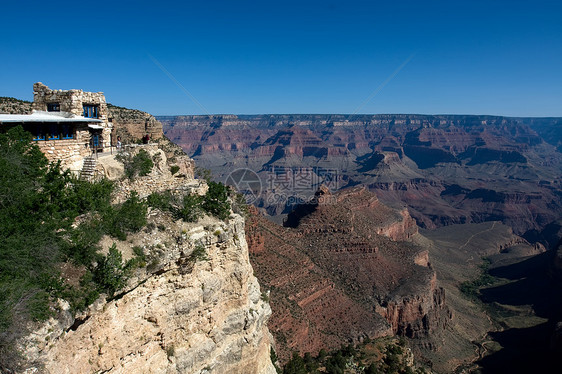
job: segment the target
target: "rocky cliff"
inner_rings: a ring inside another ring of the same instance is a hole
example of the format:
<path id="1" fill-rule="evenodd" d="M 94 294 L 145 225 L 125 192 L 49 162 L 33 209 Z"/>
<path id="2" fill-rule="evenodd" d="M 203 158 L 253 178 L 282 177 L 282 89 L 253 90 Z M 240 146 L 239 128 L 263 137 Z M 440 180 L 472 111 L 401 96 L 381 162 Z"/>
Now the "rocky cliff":
<path id="1" fill-rule="evenodd" d="M 144 136 L 148 134 L 151 140 L 155 140 L 159 139 L 163 136 L 162 124 L 153 116 L 148 113 L 138 110 L 125 108 L 109 104 L 108 105 L 109 117 L 112 121 L 114 127 L 113 134 L 112 134 L 115 140 L 119 135 L 123 142 L 129 143 L 131 142 L 140 141 Z"/>
<path id="2" fill-rule="evenodd" d="M 23 100 L 16 99 L 11 97 L 0 97 L 0 114 L 31 114 L 32 110 L 32 102 Z"/>
<path id="3" fill-rule="evenodd" d="M 270 359 L 272 339 L 266 324 L 271 313 L 267 298 L 261 290 L 250 263 L 243 218 L 233 212 L 225 222 L 206 215 L 192 224 L 173 217 L 170 212 L 152 208 L 148 215 L 148 222 L 142 231 L 130 234 L 124 242 L 105 235 L 99 245 L 106 251 L 114 244 L 125 262 L 142 252 L 143 265 L 135 269 L 124 288 L 111 298 L 102 296 L 86 310 L 76 315 L 71 314 L 69 304 L 60 300 L 56 316 L 33 328 L 31 334 L 19 340 L 18 349 L 26 359 L 21 372 L 62 373 L 257 373 L 272 374 L 277 373 Z M 148 175 L 134 180 L 116 180 L 117 190 L 113 200 L 120 202 L 134 190 L 142 198 L 153 192 L 166 190 L 205 193 L 206 182 L 193 179 L 192 163 L 185 159 L 187 172 L 180 176 L 171 174 L 169 165 L 178 163 L 180 156 L 174 154 L 172 162 L 165 154 L 170 154 L 169 144 L 162 143 L 164 150 L 153 144 L 135 147 L 125 150 L 133 153 L 142 149 L 156 161 L 152 171 Z M 120 173 L 111 154 L 98 159 L 99 168 L 114 179 L 119 179 Z M 65 264 L 63 272 L 70 283 L 79 279 L 81 270 L 70 264 Z"/>
<path id="4" fill-rule="evenodd" d="M 226 223 L 212 219 L 195 224 L 180 223 L 158 213 L 152 215 L 151 221 L 166 225 L 166 232 L 143 233 L 132 238 L 133 244 L 147 249 L 147 254 L 159 260 L 151 271 L 141 272 L 121 295 L 108 302 L 100 300 L 88 311 L 74 320 L 69 318 L 63 323 L 54 323 L 33 334 L 25 345 L 27 355 L 38 363 L 37 368 L 46 373 L 89 373 L 93 372 L 124 373 L 142 372 L 153 373 L 276 373 L 269 358 L 271 341 L 266 322 L 271 312 L 268 304 L 263 301 L 259 285 L 249 264 L 247 247 L 244 237 L 244 220 L 238 215 Z M 208 258 L 198 262 L 188 261 L 196 241 L 203 244 Z"/>
<path id="5" fill-rule="evenodd" d="M 271 291 L 272 318 L 270 324 L 281 358 L 288 358 L 292 350 L 315 353 L 322 349 L 335 349 L 344 341 L 358 342 L 365 338 L 396 334 L 424 340 L 435 331 L 443 328 L 451 316 L 445 304 L 444 290 L 438 285 L 425 248 L 416 243 L 423 241 L 410 217 L 404 213 L 386 206 L 365 188 L 347 189 L 333 195 L 325 188 L 320 188 L 313 201 L 299 207 L 287 217 L 284 228 L 256 214 L 246 223 L 252 263 L 262 284 Z"/>

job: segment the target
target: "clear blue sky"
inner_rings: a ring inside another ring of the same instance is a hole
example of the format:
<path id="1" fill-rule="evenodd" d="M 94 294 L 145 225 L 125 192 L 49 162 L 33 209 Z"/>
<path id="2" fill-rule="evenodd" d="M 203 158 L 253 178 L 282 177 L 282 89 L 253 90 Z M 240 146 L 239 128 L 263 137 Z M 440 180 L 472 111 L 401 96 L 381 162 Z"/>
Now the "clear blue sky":
<path id="1" fill-rule="evenodd" d="M 3 2 L 0 8 L 0 95 L 32 100 L 32 84 L 38 80 L 55 89 L 79 88 L 90 91 L 104 91 L 108 101 L 117 105 L 141 109 L 156 115 L 222 113 L 248 114 L 262 113 L 407 113 L 492 114 L 522 116 L 562 116 L 562 4 L 558 1 L 329 1 L 158 1 L 86 2 L 73 1 Z M 159 66 L 159 62 L 202 106 L 197 105 Z M 391 79 L 387 79 L 407 60 L 406 65 Z"/>

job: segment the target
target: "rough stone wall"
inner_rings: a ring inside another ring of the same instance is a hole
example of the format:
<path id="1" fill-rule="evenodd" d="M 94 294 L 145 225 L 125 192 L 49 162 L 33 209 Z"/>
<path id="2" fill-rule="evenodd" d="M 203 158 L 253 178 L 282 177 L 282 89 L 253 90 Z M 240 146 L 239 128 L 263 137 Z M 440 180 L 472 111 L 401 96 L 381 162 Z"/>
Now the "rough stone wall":
<path id="1" fill-rule="evenodd" d="M 276 374 L 269 356 L 272 339 L 266 325 L 271 312 L 269 305 L 263 301 L 259 285 L 250 264 L 242 217 L 233 214 L 227 223 L 208 217 L 197 223 L 174 221 L 165 213 L 153 211 L 148 221 L 166 225 L 165 232 L 155 229 L 151 232 L 137 234 L 126 242 L 119 242 L 117 247 L 139 245 L 149 257 L 157 256 L 159 263 L 150 270 L 139 269 L 120 298 L 107 302 L 100 300 L 80 317 L 81 324 L 68 317 L 60 322 L 52 321 L 21 344 L 31 364 L 27 372 L 58 373 L 217 373 L 242 374 L 253 373 Z M 202 243 L 207 256 L 206 260 L 194 262 L 188 259 L 195 247 L 195 243 Z"/>
<path id="2" fill-rule="evenodd" d="M 36 143 L 49 161 L 55 161 L 60 160 L 63 168 L 76 172 L 82 169 L 83 158 L 91 154 L 91 150 L 88 146 L 90 137 L 87 124 L 76 124 L 76 139 L 68 139 L 37 141 Z"/>
<path id="3" fill-rule="evenodd" d="M 103 92 L 86 92 L 82 90 L 75 89 L 69 90 L 53 90 L 40 82 L 38 82 L 33 85 L 34 90 L 34 101 L 32 105 L 32 109 L 38 111 L 47 111 L 47 103 L 59 103 L 61 112 L 67 112 L 79 116 L 83 116 L 83 104 L 99 105 L 99 118 L 107 123 L 108 117 L 108 111 L 106 101 Z"/>
<path id="4" fill-rule="evenodd" d="M 34 91 L 34 100 L 32 104 L 32 109 L 36 111 L 47 111 L 47 104 L 52 103 L 56 103 L 60 104 L 60 111 L 68 113 L 77 116 L 83 116 L 83 105 L 88 104 L 99 106 L 98 118 L 104 122 L 98 124 L 103 125 L 101 145 L 104 151 L 108 150 L 111 145 L 111 137 L 112 125 L 109 121 L 107 104 L 103 92 L 86 92 L 82 90 L 75 89 L 69 90 L 53 90 L 39 81 L 38 82 L 33 85 Z M 50 144 L 40 144 L 41 149 L 46 151 L 47 157 L 51 160 L 56 160 L 60 159 L 65 167 L 71 168 L 80 168 L 81 157 L 91 154 L 83 148 L 88 148 L 90 137 L 87 126 L 78 128 L 76 134 L 76 139 L 62 143 L 59 139 Z"/>

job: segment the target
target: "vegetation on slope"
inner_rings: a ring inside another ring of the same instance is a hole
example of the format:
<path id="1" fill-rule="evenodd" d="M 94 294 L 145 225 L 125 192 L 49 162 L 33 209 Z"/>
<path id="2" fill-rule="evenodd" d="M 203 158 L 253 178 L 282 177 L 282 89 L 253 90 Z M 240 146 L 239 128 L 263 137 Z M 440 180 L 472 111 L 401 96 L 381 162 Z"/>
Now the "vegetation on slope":
<path id="1" fill-rule="evenodd" d="M 231 210 L 230 195 L 230 191 L 228 187 L 221 183 L 208 181 L 208 191 L 203 197 L 195 194 L 175 195 L 169 191 L 159 192 L 155 192 L 147 197 L 147 202 L 149 206 L 165 211 L 169 211 L 177 219 L 182 219 L 187 222 L 196 222 L 205 212 L 222 220 L 228 219 Z"/>
<path id="2" fill-rule="evenodd" d="M 92 183 L 76 179 L 68 172 L 62 171 L 59 163 L 49 164 L 43 154 L 31 140 L 31 135 L 16 127 L 0 136 L 0 368 L 13 366 L 17 359 L 12 345 L 16 338 L 24 334 L 29 321 L 44 321 L 57 312 L 57 299 L 68 300 L 72 311 L 80 310 L 90 304 L 103 292 L 111 296 L 122 284 L 133 263 L 123 264 L 120 257 L 110 250 L 108 256 L 101 255 L 98 243 L 104 234 L 123 240 L 127 237 L 127 233 L 140 230 L 146 223 L 147 205 L 134 194 L 122 204 L 114 206 L 110 204 L 113 184 L 106 180 Z M 64 263 L 81 275 L 78 284 L 70 285 L 61 274 Z M 115 284 L 108 280 L 107 273 L 119 275 Z"/>
<path id="3" fill-rule="evenodd" d="M 308 353 L 301 357 L 298 352 L 294 352 L 292 358 L 278 372 L 285 374 L 298 374 L 319 373 L 342 374 L 346 373 L 361 374 L 390 373 L 426 373 L 424 368 L 414 368 L 413 356 L 407 345 L 406 340 L 393 338 L 382 338 L 374 340 L 366 339 L 363 344 L 342 346 L 339 350 L 328 352 L 322 349 L 315 358 Z M 272 356 L 272 361 L 276 361 Z"/>
<path id="4" fill-rule="evenodd" d="M 20 126 L 0 134 L 0 371 L 17 369 L 19 358 L 14 345 L 18 338 L 25 335 L 35 322 L 44 321 L 60 312 L 61 300 L 67 301 L 71 312 L 80 311 L 92 303 L 103 293 L 112 299 L 127 283 L 127 279 L 136 267 L 146 266 L 146 259 L 141 250 L 134 250 L 136 257 L 124 262 L 115 244 L 108 250 L 107 255 L 101 254 L 101 238 L 107 235 L 118 240 L 126 240 L 129 233 L 137 232 L 147 225 L 148 205 L 164 210 L 168 210 L 178 217 L 187 221 L 196 221 L 204 212 L 225 220 L 230 214 L 229 188 L 219 183 L 209 182 L 209 189 L 205 196 L 190 194 L 177 198 L 169 192 L 151 195 L 146 201 L 133 192 L 124 203 L 111 205 L 114 184 L 107 180 L 92 182 L 79 180 L 68 172 L 61 170 L 60 163 L 49 163 L 44 155 Z M 193 261 L 205 259 L 204 250 L 198 249 L 194 254 Z"/>

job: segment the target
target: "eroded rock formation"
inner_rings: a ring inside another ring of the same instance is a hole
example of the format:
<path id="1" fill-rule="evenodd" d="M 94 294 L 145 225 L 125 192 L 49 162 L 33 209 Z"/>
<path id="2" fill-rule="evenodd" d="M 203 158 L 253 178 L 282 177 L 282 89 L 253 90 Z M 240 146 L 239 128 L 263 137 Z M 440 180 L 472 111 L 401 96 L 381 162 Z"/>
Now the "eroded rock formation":
<path id="1" fill-rule="evenodd" d="M 430 264 L 427 250 L 415 243 L 422 239 L 408 214 L 387 207 L 365 188 L 360 187 L 341 191 L 332 196 L 327 189 L 321 188 L 310 203 L 299 207 L 287 217 L 286 227 L 279 226 L 256 214 L 247 223 L 252 263 L 263 286 L 271 291 L 272 318 L 270 323 L 281 357 L 287 358 L 292 350 L 315 353 L 322 348 L 337 348 L 343 342 L 396 334 L 417 338 L 427 338 L 433 330 L 442 328 L 451 317 L 445 303 L 444 290 L 437 285 L 435 273 Z"/>
<path id="2" fill-rule="evenodd" d="M 237 215 L 227 223 L 209 218 L 195 225 L 172 220 L 165 214 L 154 211 L 149 221 L 167 225 L 167 230 L 138 234 L 129 240 L 146 250 L 148 256 L 157 260 L 150 270 L 140 271 L 130 283 L 124 293 L 108 302 L 100 300 L 90 310 L 74 319 L 66 318 L 63 322 L 51 320 L 49 325 L 31 335 L 22 345 L 29 360 L 35 363 L 29 370 L 34 367 L 45 373 L 89 373 L 96 372 L 119 373 L 262 373 L 275 374 L 270 358 L 270 337 L 266 324 L 271 311 L 269 305 L 263 300 L 259 285 L 250 265 L 244 231 L 244 220 Z M 203 243 L 207 259 L 195 262 L 188 259 L 196 243 Z"/>
<path id="3" fill-rule="evenodd" d="M 392 204 L 406 203 L 410 214 L 422 228 L 433 228 L 451 224 L 499 220 L 512 227 L 518 235 L 534 230 L 540 231 L 561 216 L 562 157 L 557 132 L 562 122 L 559 118 L 543 119 L 482 116 L 368 115 L 264 115 L 242 116 L 191 116 L 161 117 L 166 135 L 179 145 L 203 167 L 210 168 L 217 177 L 224 178 L 234 169 L 242 167 L 252 169 L 262 178 L 264 193 L 255 205 L 271 216 L 289 213 L 300 199 L 274 199 L 269 196 L 276 196 L 268 182 L 278 168 L 292 168 L 313 175 L 313 181 L 322 181 L 322 169 L 329 169 L 331 175 L 338 174 L 333 187 L 337 189 L 360 184 L 368 185 L 384 203 Z M 315 192 L 313 188 L 305 191 L 283 191 L 287 195 L 308 198 Z"/>

